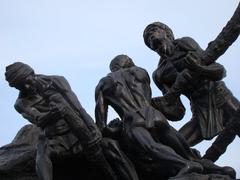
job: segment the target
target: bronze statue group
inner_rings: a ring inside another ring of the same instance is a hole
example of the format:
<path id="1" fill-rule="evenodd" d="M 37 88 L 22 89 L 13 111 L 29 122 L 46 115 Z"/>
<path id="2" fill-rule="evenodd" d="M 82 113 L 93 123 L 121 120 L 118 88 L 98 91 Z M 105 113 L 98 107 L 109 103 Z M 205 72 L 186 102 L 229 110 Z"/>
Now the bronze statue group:
<path id="1" fill-rule="evenodd" d="M 175 39 L 172 30 L 166 25 L 156 21 L 146 27 L 143 35 L 146 46 L 160 55 L 158 66 L 153 73 L 153 80 L 164 96 L 152 97 L 150 85 L 150 78 L 146 70 L 135 65 L 132 59 L 126 55 L 117 55 L 110 63 L 110 73 L 101 79 L 96 87 L 95 94 L 95 120 L 84 110 L 67 81 L 64 77 L 36 74 L 30 66 L 21 62 L 17 62 L 7 66 L 5 75 L 9 85 L 19 90 L 19 94 L 14 107 L 22 116 L 42 130 L 37 147 L 36 162 L 36 172 L 40 180 L 53 180 L 53 168 L 52 159 L 67 156 L 76 157 L 80 154 L 85 156 L 92 166 L 99 168 L 104 173 L 104 179 L 119 180 L 134 180 L 143 179 L 142 173 L 146 172 L 153 175 L 153 179 L 165 179 L 182 177 L 186 175 L 197 174 L 218 174 L 220 179 L 235 179 L 236 173 L 232 167 L 220 167 L 213 163 L 225 152 L 228 145 L 234 140 L 235 136 L 240 134 L 240 104 L 222 80 L 226 74 L 224 67 L 216 62 L 217 57 L 225 52 L 226 46 L 217 56 L 203 50 L 191 37 Z M 185 109 L 179 95 L 185 95 L 191 103 L 192 118 L 178 131 L 171 126 L 168 121 L 179 121 L 184 117 Z M 216 140 L 202 157 L 197 149 L 190 148 L 204 140 L 209 140 L 218 135 Z M 115 110 L 119 117 L 107 123 L 108 105 Z M 216 59 L 205 60 L 213 55 Z"/>

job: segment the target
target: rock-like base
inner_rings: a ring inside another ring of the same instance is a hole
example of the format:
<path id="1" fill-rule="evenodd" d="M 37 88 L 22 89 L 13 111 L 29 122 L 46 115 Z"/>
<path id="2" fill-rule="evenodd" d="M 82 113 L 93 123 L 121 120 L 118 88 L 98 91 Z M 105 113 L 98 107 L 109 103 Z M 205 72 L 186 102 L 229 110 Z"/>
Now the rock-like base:
<path id="1" fill-rule="evenodd" d="M 205 175 L 193 173 L 191 174 L 190 174 L 182 176 L 170 178 L 169 180 L 228 180 L 231 179 L 227 176 L 221 175 L 211 174 Z"/>
<path id="2" fill-rule="evenodd" d="M 38 180 L 36 173 L 35 168 L 36 146 L 38 141 L 38 136 L 42 133 L 36 126 L 32 125 L 26 125 L 20 130 L 12 142 L 9 144 L 0 148 L 0 180 Z M 106 179 L 102 173 L 94 165 L 89 163 L 85 158 L 81 156 L 77 158 L 72 158 L 57 160 L 53 160 L 54 174 L 54 180 L 77 180 L 81 179 L 86 180 Z M 154 180 L 159 179 L 163 180 L 168 179 L 162 172 L 155 171 L 150 167 L 155 167 L 150 165 L 137 169 L 140 180 Z M 182 176 L 169 178 L 172 180 L 232 180 L 227 176 L 211 174 L 205 175 L 193 173 Z"/>

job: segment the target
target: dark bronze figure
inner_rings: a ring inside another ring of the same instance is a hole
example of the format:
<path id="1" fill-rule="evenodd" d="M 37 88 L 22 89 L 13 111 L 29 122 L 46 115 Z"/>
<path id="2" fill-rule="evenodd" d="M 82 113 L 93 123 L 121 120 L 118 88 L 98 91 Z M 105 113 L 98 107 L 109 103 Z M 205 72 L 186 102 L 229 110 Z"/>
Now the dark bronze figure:
<path id="1" fill-rule="evenodd" d="M 90 180 L 98 178 L 98 172 L 102 179 L 117 180 L 184 179 L 198 179 L 228 180 L 236 178 L 236 171 L 230 167 L 219 167 L 213 163 L 226 151 L 227 147 L 234 139 L 236 135 L 240 136 L 240 103 L 226 86 L 222 79 L 226 76 L 225 68 L 216 61 L 230 46 L 238 37 L 240 33 L 240 3 L 232 17 L 214 41 L 210 42 L 204 51 L 196 41 L 189 37 L 175 39 L 172 31 L 165 23 L 157 22 L 148 25 L 144 31 L 144 43 L 161 57 L 157 68 L 153 74 L 153 80 L 164 96 L 152 98 L 149 75 L 146 70 L 135 65 L 130 57 L 126 55 L 118 55 L 110 63 L 110 73 L 99 81 L 95 91 L 96 105 L 95 109 L 96 125 L 91 117 L 84 109 L 65 78 L 61 76 L 35 74 L 31 67 L 21 62 L 14 63 L 6 67 L 5 77 L 11 87 L 15 87 L 20 92 L 15 104 L 15 109 L 26 119 L 33 124 L 22 129 L 15 140 L 10 144 L 0 149 L 3 162 L 1 162 L 0 177 L 12 179 L 6 172 L 12 173 L 12 168 L 21 180 L 23 175 L 18 171 L 24 171 L 23 177 L 44 180 L 65 180 L 86 179 Z M 174 121 L 181 120 L 185 113 L 185 108 L 179 96 L 184 94 L 191 102 L 192 119 L 183 126 L 178 132 L 168 123 L 167 119 Z M 217 138 L 202 158 L 198 150 L 189 148 L 205 139 L 209 140 L 218 135 Z M 110 105 L 120 116 L 107 124 L 108 109 Z M 85 167 L 83 171 L 93 168 L 95 173 L 82 175 L 79 167 Z M 36 137 L 25 137 L 35 133 Z M 70 170 L 59 173 L 59 169 Z M 80 166 L 75 165 L 83 161 Z"/>
<path id="2" fill-rule="evenodd" d="M 178 120 L 182 118 L 184 114 L 184 108 L 179 97 L 182 93 L 191 101 L 191 108 L 193 115 L 191 120 L 178 131 L 187 139 L 188 143 L 192 146 L 200 142 L 204 139 L 211 139 L 222 131 L 226 122 L 231 118 L 233 112 L 235 112 L 238 108 L 239 104 L 238 100 L 234 97 L 230 91 L 221 80 L 225 75 L 225 70 L 223 66 L 213 61 L 212 63 L 207 65 L 202 58 L 204 53 L 204 52 L 196 42 L 191 37 L 184 37 L 179 39 L 175 39 L 171 29 L 167 25 L 157 22 L 147 26 L 144 32 L 144 39 L 147 46 L 159 54 L 161 57 L 157 70 L 153 74 L 154 81 L 160 90 L 163 92 L 164 96 L 160 98 L 156 98 L 152 100 L 154 106 L 162 111 L 169 119 Z"/>
<path id="3" fill-rule="evenodd" d="M 179 97 L 181 93 L 187 96 L 191 102 L 191 107 L 193 114 L 193 118 L 183 127 L 179 131 L 188 141 L 191 146 L 196 144 L 205 139 L 210 139 L 215 136 L 221 131 L 223 130 L 223 126 L 222 113 L 217 101 L 216 92 L 218 88 L 226 89 L 223 83 L 218 82 L 225 74 L 225 70 L 220 64 L 214 63 L 207 66 L 202 66 L 199 57 L 203 51 L 193 39 L 186 37 L 175 40 L 172 32 L 170 28 L 164 24 L 159 22 L 157 22 L 147 26 L 144 32 L 144 39 L 147 46 L 158 53 L 161 57 L 157 70 L 154 72 L 153 77 L 154 81 L 164 95 L 162 98 L 157 99 L 153 99 L 153 103 L 156 107 L 161 109 L 167 115 L 171 113 L 166 111 L 174 110 L 175 106 L 183 105 L 181 103 L 175 104 L 180 101 Z M 227 89 L 223 96 L 225 98 L 227 93 L 230 97 L 230 93 Z M 176 115 L 182 117 L 182 114 Z M 223 94 L 222 92 L 219 96 Z"/>
<path id="4" fill-rule="evenodd" d="M 156 162 L 160 163 L 164 163 L 165 168 L 169 168 L 176 169 L 179 175 L 196 171 L 196 172 L 200 172 L 208 166 L 209 169 L 220 171 L 220 168 L 222 172 L 234 176 L 234 171 L 225 172 L 226 168 L 221 168 L 214 165 L 210 162 L 207 166 L 199 160 L 189 147 L 184 138 L 182 138 L 174 128 L 169 125 L 164 115 L 159 111 L 152 107 L 151 102 L 151 97 L 150 80 L 147 72 L 143 69 L 134 65 L 131 59 L 125 55 L 119 55 L 112 60 L 110 66 L 111 72 L 105 77 L 101 79 L 96 89 L 95 97 L 96 99 L 96 106 L 95 110 L 96 118 L 96 122 L 101 131 L 106 131 L 107 125 L 107 110 L 109 105 L 113 107 L 123 121 L 123 130 L 122 132 L 125 143 L 134 153 L 135 158 L 152 159 Z"/>
<path id="5" fill-rule="evenodd" d="M 37 148 L 36 166 L 39 179 L 44 180 L 52 180 L 52 158 L 70 156 L 76 157 L 80 155 L 84 154 L 88 160 L 94 164 L 110 179 L 117 179 L 116 175 L 107 161 L 102 150 L 102 146 L 105 147 L 104 150 L 112 159 L 117 158 L 119 162 L 124 162 L 123 165 L 118 165 L 122 173 L 122 179 L 131 180 L 137 179 L 134 169 L 128 170 L 129 165 L 127 160 L 122 160 L 120 151 L 117 144 L 110 141 L 105 141 L 102 145 L 102 137 L 100 132 L 92 119 L 82 107 L 76 96 L 65 78 L 60 76 L 55 76 L 37 75 L 31 67 L 21 62 L 17 62 L 7 66 L 5 76 L 11 87 L 17 88 L 20 92 L 15 105 L 16 110 L 25 118 L 42 129 L 44 133 L 40 138 Z M 110 143 L 112 149 L 119 152 L 115 153 L 110 151 L 107 147 Z"/>
<path id="6" fill-rule="evenodd" d="M 180 133 L 187 139 L 189 144 L 192 146 L 200 142 L 204 139 L 211 139 L 222 131 L 225 125 L 237 110 L 239 106 L 239 102 L 231 93 L 222 81 L 220 81 L 225 75 L 223 66 L 214 62 L 228 49 L 228 47 L 238 38 L 240 31 L 240 6 L 239 4 L 233 16 L 216 39 L 209 44 L 207 49 L 204 52 L 197 43 L 191 37 L 184 37 L 179 39 L 175 39 L 172 30 L 166 25 L 159 22 L 153 23 L 147 26 L 144 32 L 144 40 L 146 45 L 161 56 L 157 69 L 153 74 L 153 78 L 157 86 L 162 92 L 164 96 L 160 98 L 156 98 L 152 100 L 154 106 L 162 111 L 169 119 L 178 120 L 183 117 L 185 110 L 179 98 L 180 94 L 183 94 L 189 98 L 193 115 L 191 121 L 190 121 L 180 129 Z"/>

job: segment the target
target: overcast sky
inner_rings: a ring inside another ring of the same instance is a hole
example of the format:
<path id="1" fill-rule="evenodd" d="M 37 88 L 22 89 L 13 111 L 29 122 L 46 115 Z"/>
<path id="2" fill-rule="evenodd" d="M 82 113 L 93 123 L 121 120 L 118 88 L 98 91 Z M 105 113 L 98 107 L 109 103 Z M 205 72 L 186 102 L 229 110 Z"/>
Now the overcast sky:
<path id="1" fill-rule="evenodd" d="M 22 126 L 29 123 L 17 113 L 13 107 L 18 94 L 17 90 L 8 86 L 4 76 L 5 70 L 5 66 L 16 61 L 21 61 L 26 63 L 33 67 L 36 73 L 52 75 L 62 75 L 66 77 L 71 85 L 73 90 L 77 95 L 82 105 L 93 118 L 94 116 L 94 91 L 99 79 L 106 75 L 109 71 L 109 63 L 112 58 L 120 54 L 127 54 L 134 60 L 135 64 L 144 68 L 149 72 L 150 76 L 157 66 L 159 58 L 159 56 L 145 46 L 143 41 L 142 34 L 144 29 L 148 24 L 156 21 L 160 21 L 169 25 L 172 29 L 176 38 L 187 36 L 194 38 L 202 48 L 206 48 L 208 42 L 215 38 L 232 15 L 238 3 L 238 0 L 200 0 L 196 1 L 190 0 L 123 0 L 119 1 L 111 0 L 89 0 L 84 2 L 76 0 L 0 0 L 0 89 L 1 87 L 0 100 L 1 123 L 0 130 L 0 146 L 10 142 Z M 227 76 L 224 80 L 235 96 L 240 100 L 240 81 L 239 76 L 240 62 L 239 64 L 240 54 L 239 52 L 240 44 L 239 38 L 220 59 L 219 57 L 219 62 L 224 65 L 227 71 Z M 235 168 L 238 172 L 240 178 L 239 137 L 229 146 L 228 150 L 220 159 L 216 164 L 223 165 L 229 165 Z M 173 126 L 178 129 L 191 118 L 191 113 L 189 107 L 189 103 L 186 98 L 182 97 L 185 103 L 187 109 L 187 113 L 184 119 L 178 123 L 172 123 Z M 211 142 L 206 141 L 196 146 L 202 153 L 210 146 Z M 151 85 L 154 96 L 162 95 L 152 81 Z M 115 117 L 114 113 L 110 112 L 109 120 Z"/>

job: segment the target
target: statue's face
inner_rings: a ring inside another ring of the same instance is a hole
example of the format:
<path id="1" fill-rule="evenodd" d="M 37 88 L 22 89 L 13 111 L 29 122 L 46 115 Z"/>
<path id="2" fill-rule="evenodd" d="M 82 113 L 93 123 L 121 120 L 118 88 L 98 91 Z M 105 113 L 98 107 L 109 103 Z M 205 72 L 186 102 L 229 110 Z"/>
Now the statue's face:
<path id="1" fill-rule="evenodd" d="M 172 54 L 174 49 L 173 38 L 174 37 L 170 37 L 166 30 L 162 29 L 158 27 L 153 27 L 149 30 L 148 35 L 148 39 L 147 39 L 149 43 L 151 49 L 158 53 L 159 55 L 164 56 L 168 56 Z"/>
<path id="2" fill-rule="evenodd" d="M 36 91 L 35 83 L 34 79 L 34 76 L 32 75 L 30 75 L 26 77 L 21 79 L 21 81 L 20 81 L 16 84 L 10 84 L 11 87 L 15 87 L 17 89 L 21 91 L 25 91 L 33 93 L 37 92 Z"/>
<path id="3" fill-rule="evenodd" d="M 26 77 L 24 81 L 24 85 L 25 89 L 31 91 L 35 92 L 36 90 L 35 83 L 36 85 L 35 80 L 33 75 L 30 75 Z"/>

